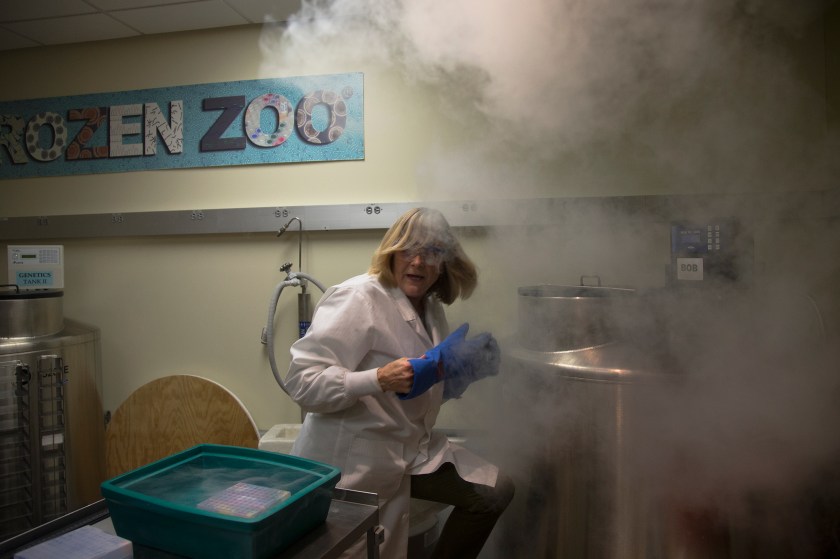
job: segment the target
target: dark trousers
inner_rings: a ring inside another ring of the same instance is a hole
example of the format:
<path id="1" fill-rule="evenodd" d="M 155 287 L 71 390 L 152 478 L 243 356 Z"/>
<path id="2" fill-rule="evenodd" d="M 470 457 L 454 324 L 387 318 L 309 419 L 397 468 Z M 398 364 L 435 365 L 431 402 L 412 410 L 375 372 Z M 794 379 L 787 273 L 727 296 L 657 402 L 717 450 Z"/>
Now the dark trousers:
<path id="1" fill-rule="evenodd" d="M 470 483 L 459 476 L 453 464 L 445 463 L 435 473 L 411 476 L 411 497 L 442 503 L 454 506 L 443 528 L 439 539 L 432 555 L 432 559 L 468 559 L 477 557 L 494 527 L 499 517 L 513 498 L 514 488 L 512 480 L 500 472 L 495 487 Z"/>

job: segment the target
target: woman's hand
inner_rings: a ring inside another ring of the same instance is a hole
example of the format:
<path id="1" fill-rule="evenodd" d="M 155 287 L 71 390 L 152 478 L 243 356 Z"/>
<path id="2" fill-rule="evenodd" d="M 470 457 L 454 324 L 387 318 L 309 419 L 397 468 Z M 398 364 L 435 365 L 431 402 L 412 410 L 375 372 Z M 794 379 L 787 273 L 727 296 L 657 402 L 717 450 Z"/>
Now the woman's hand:
<path id="1" fill-rule="evenodd" d="M 413 367 L 407 358 L 400 358 L 385 365 L 377 370 L 377 377 L 383 391 L 391 391 L 399 393 L 408 393 L 412 388 L 414 377 Z"/>

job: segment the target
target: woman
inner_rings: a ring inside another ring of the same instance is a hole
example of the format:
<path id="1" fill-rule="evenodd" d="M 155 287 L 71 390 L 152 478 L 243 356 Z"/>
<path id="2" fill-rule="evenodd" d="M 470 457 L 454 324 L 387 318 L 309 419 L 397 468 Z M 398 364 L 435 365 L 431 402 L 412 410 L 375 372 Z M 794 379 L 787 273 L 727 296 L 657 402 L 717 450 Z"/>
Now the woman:
<path id="1" fill-rule="evenodd" d="M 338 486 L 378 493 L 381 522 L 386 534 L 381 550 L 383 559 L 405 558 L 407 552 L 409 497 L 413 497 L 455 505 L 435 548 L 435 557 L 469 558 L 477 556 L 497 520 L 513 496 L 513 483 L 494 466 L 463 448 L 450 444 L 445 436 L 432 430 L 443 400 L 445 379 L 413 398 L 402 399 L 414 385 L 414 368 L 408 358 L 419 358 L 445 338 L 449 331 L 442 305 L 470 296 L 477 283 L 476 269 L 459 244 L 440 211 L 418 207 L 403 214 L 386 233 L 372 259 L 369 272 L 328 289 L 317 306 L 308 334 L 291 347 L 292 358 L 286 384 L 293 399 L 307 414 L 292 453 L 337 466 L 343 472 Z"/>

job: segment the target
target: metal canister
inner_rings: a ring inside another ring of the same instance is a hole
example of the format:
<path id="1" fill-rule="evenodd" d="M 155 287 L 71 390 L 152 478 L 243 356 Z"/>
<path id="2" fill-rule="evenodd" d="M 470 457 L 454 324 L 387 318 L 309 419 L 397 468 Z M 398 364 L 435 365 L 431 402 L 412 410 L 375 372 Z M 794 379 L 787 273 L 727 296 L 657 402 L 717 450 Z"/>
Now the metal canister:
<path id="1" fill-rule="evenodd" d="M 836 468 L 825 466 L 813 448 L 793 449 L 787 442 L 809 432 L 811 425 L 837 423 L 831 401 L 808 382 L 837 383 L 821 377 L 837 360 L 814 300 L 755 289 L 722 293 L 674 290 L 631 296 L 610 292 L 620 304 L 603 304 L 590 288 L 578 293 L 563 285 L 519 289 L 520 332 L 505 348 L 505 404 L 515 432 L 507 437 L 506 458 L 518 476 L 515 514 L 506 517 L 520 523 L 511 532 L 519 556 L 568 559 L 739 559 L 747 557 L 792 557 L 794 550 L 808 556 L 819 556 L 818 549 L 837 550 L 833 537 L 837 525 Z M 757 485 L 742 476 L 740 467 L 720 461 L 716 441 L 720 417 L 725 417 L 728 440 L 724 448 L 742 458 L 792 452 L 791 459 L 779 458 L 772 476 Z M 800 424 L 765 422 L 789 400 L 821 411 Z M 809 475 L 807 490 L 799 493 L 783 474 L 800 468 Z M 818 507 L 825 507 L 827 528 L 812 526 L 824 518 L 808 516 Z M 777 527 L 794 518 L 799 523 L 779 532 Z M 790 507 L 801 507 L 809 512 L 795 518 Z M 742 503 L 749 499 L 750 515 L 743 515 Z M 751 408 L 745 416 L 739 406 L 748 400 Z M 832 448 L 818 450 L 834 460 Z M 725 391 L 726 399 L 708 399 Z"/>
<path id="2" fill-rule="evenodd" d="M 525 348 L 541 351 L 553 351 L 586 348 L 601 345 L 622 338 L 628 322 L 638 311 L 636 307 L 637 298 L 634 290 L 625 288 L 594 286 L 537 285 L 518 288 L 518 297 L 519 328 L 517 334 L 518 344 Z"/>
<path id="3" fill-rule="evenodd" d="M 0 339 L 9 338 L 26 338 L 46 336 L 57 333 L 63 329 L 63 290 L 50 290 L 22 291 L 15 285 L 4 285 L 0 291 Z"/>
<path id="4" fill-rule="evenodd" d="M 661 557 L 666 533 L 662 528 L 654 494 L 636 453 L 634 410 L 643 394 L 667 378 L 652 357 L 628 341 L 633 338 L 628 328 L 641 310 L 635 290 L 605 287 L 541 285 L 518 289 L 519 327 L 514 342 L 505 349 L 506 366 L 519 389 L 508 392 L 522 398 L 522 402 L 508 402 L 519 410 L 517 429 L 520 433 L 539 434 L 539 438 L 518 437 L 529 442 L 516 452 L 519 473 L 525 486 L 517 489 L 520 525 L 514 531 L 521 540 L 516 546 L 526 550 L 522 556 L 585 559 L 634 559 Z"/>
<path id="5" fill-rule="evenodd" d="M 99 485 L 104 479 L 104 421 L 100 396 L 101 384 L 100 329 L 63 317 L 63 292 L 59 290 L 23 291 L 14 288 L 3 290 L 0 296 L 0 447 L 4 448 L 0 467 L 0 540 L 13 536 L 99 499 Z"/>

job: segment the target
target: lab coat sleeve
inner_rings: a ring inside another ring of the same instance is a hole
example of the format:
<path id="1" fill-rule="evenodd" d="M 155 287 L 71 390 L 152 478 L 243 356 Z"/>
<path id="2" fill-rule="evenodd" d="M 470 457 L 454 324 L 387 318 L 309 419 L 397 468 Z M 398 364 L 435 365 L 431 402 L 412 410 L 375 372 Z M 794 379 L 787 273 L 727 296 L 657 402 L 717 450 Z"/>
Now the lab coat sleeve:
<path id="1" fill-rule="evenodd" d="M 286 381 L 286 385 L 293 400 L 307 412 L 329 413 L 349 408 L 363 396 L 382 392 L 375 369 L 357 371 L 356 367 L 376 344 L 377 332 L 372 301 L 365 293 L 353 288 L 339 287 L 329 289 L 316 308 L 311 325 L 305 337 L 295 342 L 291 349 L 291 362 Z"/>

